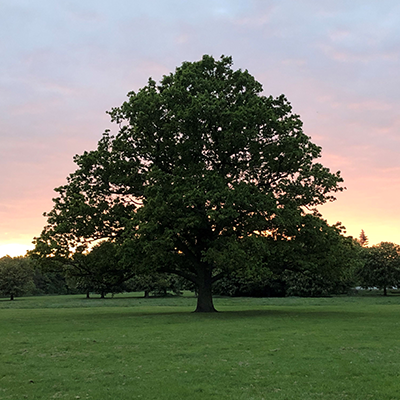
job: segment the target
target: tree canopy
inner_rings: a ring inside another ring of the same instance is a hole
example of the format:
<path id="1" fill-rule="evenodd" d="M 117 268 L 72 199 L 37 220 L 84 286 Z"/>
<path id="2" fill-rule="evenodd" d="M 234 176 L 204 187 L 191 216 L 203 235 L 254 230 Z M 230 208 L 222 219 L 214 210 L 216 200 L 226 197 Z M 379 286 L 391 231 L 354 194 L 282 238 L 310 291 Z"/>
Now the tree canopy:
<path id="1" fill-rule="evenodd" d="M 400 246 L 390 242 L 382 242 L 369 248 L 364 249 L 364 263 L 358 272 L 358 276 L 360 285 L 365 288 L 376 287 L 383 290 L 386 296 L 388 288 L 398 287 L 400 283 Z"/>
<path id="2" fill-rule="evenodd" d="M 360 248 L 358 242 L 351 237 L 344 236 L 344 227 L 339 223 L 331 226 L 317 214 L 307 214 L 300 219 L 296 227 L 296 233 L 287 238 L 269 240 L 265 250 L 264 261 L 265 268 L 261 269 L 235 272 L 221 279 L 215 288 L 216 293 L 225 295 L 264 296 L 323 296 L 331 294 L 348 293 L 350 288 L 355 286 L 354 273 L 361 265 Z"/>
<path id="3" fill-rule="evenodd" d="M 5 295 L 10 297 L 10 300 L 14 300 L 15 297 L 20 296 L 26 293 L 34 287 L 33 278 L 34 273 L 32 260 L 22 257 L 14 257 L 7 256 L 0 258 L 0 294 Z"/>
<path id="4" fill-rule="evenodd" d="M 133 277 L 134 273 L 129 263 L 121 263 L 118 256 L 117 245 L 113 242 L 105 242 L 95 244 L 89 253 L 83 254 L 79 252 L 74 254 L 71 259 L 65 261 L 62 267 L 66 276 L 72 280 L 77 288 L 87 293 L 92 292 L 99 293 L 103 299 L 107 293 L 118 293 L 123 291 L 123 284 Z"/>
<path id="5" fill-rule="evenodd" d="M 148 84 L 137 92 L 130 92 L 126 102 L 110 111 L 111 120 L 119 125 L 119 132 L 114 136 L 107 130 L 94 150 L 74 157 L 78 169 L 68 177 L 67 184 L 56 189 L 58 197 L 54 199 L 54 207 L 47 215 L 48 223 L 36 243 L 35 253 L 41 257 L 72 259 L 74 254 L 85 252 L 93 241 L 106 240 L 119 244 L 119 263 L 131 263 L 137 270 L 171 272 L 186 278 L 196 285 L 198 296 L 197 311 L 213 311 L 212 284 L 231 271 L 265 267 L 264 247 L 266 239 L 288 238 L 295 234 L 300 220 L 310 210 L 334 198 L 334 193 L 342 189 L 340 172 L 334 173 L 316 161 L 322 150 L 303 132 L 300 117 L 292 112 L 292 107 L 283 94 L 276 98 L 264 96 L 262 86 L 247 70 L 233 70 L 231 57 L 223 56 L 218 60 L 206 55 L 199 62 L 185 62 L 172 73 L 163 77 L 159 84 L 150 78 Z"/>

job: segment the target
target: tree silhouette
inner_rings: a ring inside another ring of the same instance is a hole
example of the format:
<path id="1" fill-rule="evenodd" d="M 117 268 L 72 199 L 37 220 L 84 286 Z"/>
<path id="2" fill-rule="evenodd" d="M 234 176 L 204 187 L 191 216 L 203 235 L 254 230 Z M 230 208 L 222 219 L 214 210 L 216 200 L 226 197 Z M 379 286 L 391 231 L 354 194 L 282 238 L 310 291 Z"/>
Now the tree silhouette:
<path id="1" fill-rule="evenodd" d="M 200 61 L 184 63 L 158 84 L 152 79 L 138 93 L 130 92 L 128 101 L 110 111 L 111 119 L 121 128 L 115 137 L 106 131 L 96 150 L 74 157 L 79 169 L 69 176 L 67 185 L 58 188 L 53 210 L 47 214 L 48 224 L 36 242 L 36 252 L 45 257 L 61 256 L 70 258 L 73 251 L 87 251 L 90 242 L 97 239 L 108 240 L 118 244 L 123 251 L 120 258 L 127 260 L 129 255 L 150 274 L 154 272 L 170 272 L 189 280 L 195 285 L 198 295 L 196 312 L 215 311 L 212 298 L 213 283 L 236 270 L 263 266 L 265 237 L 287 237 L 305 212 L 335 198 L 332 193 L 342 190 L 340 172 L 334 173 L 314 160 L 320 157 L 321 149 L 303 132 L 300 117 L 292 112 L 291 105 L 283 95 L 276 98 L 262 96 L 262 86 L 247 71 L 233 70 L 231 57 L 222 57 L 218 60 L 206 55 Z"/>
<path id="2" fill-rule="evenodd" d="M 367 247 L 369 242 L 368 238 L 365 233 L 363 229 L 362 229 L 360 234 L 358 242 L 359 242 L 362 247 Z"/>

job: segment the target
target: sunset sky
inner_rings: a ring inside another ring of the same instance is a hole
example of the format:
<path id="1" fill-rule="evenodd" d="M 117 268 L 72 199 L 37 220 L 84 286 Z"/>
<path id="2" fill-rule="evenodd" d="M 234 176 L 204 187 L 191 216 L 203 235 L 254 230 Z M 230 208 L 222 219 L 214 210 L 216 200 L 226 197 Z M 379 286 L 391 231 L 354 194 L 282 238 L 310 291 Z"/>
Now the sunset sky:
<path id="1" fill-rule="evenodd" d="M 34 237 L 39 235 L 47 220 L 41 215 L 52 208 L 53 188 L 64 184 L 69 173 L 74 171 L 73 156 L 95 148 L 105 128 L 117 132 L 105 111 L 122 104 L 128 92 L 144 86 L 150 76 L 157 81 L 186 61 L 200 60 L 203 54 L 233 56 L 234 68 L 248 69 L 263 86 L 265 96 L 285 94 L 304 123 L 304 130 L 322 149 L 322 163 L 333 171 L 341 170 L 347 190 L 337 196 L 337 201 L 319 209 L 330 224 L 340 221 L 347 227 L 347 234 L 358 237 L 363 228 L 371 244 L 387 241 L 400 243 L 400 2 L 395 0 L 147 0 L 0 0 L 0 256 L 25 254 Z"/>

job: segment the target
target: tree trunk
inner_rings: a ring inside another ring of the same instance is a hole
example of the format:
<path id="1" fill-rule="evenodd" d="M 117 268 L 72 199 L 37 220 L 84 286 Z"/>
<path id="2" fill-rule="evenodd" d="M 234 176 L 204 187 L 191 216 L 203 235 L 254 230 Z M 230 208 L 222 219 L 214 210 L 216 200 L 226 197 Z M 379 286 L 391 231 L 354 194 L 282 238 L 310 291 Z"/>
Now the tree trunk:
<path id="1" fill-rule="evenodd" d="M 90 292 L 88 292 L 90 291 L 86 292 L 86 298 L 89 299 L 90 297 Z"/>
<path id="2" fill-rule="evenodd" d="M 197 307 L 195 312 L 217 312 L 213 305 L 212 288 L 212 276 L 211 269 L 206 267 L 200 270 L 199 271 L 197 283 Z"/>
<path id="3" fill-rule="evenodd" d="M 387 290 L 386 286 L 382 289 L 384 289 L 384 296 L 387 296 Z"/>
<path id="4" fill-rule="evenodd" d="M 149 298 L 150 296 L 150 291 L 149 290 L 145 290 L 144 293 L 144 298 Z"/>
<path id="5" fill-rule="evenodd" d="M 14 295 L 12 292 L 10 295 L 10 301 L 13 301 L 14 299 Z"/>

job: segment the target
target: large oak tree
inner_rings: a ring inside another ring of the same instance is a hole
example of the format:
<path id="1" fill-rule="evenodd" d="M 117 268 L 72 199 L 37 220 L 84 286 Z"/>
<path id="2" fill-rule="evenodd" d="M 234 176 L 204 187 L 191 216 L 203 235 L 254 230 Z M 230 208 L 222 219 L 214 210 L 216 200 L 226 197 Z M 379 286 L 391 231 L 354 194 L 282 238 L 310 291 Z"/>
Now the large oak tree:
<path id="1" fill-rule="evenodd" d="M 185 62 L 158 84 L 153 80 L 137 92 L 129 92 L 127 101 L 110 111 L 112 121 L 120 126 L 115 138 L 106 130 L 96 150 L 76 156 L 77 170 L 69 176 L 67 184 L 57 189 L 58 196 L 54 201 L 54 208 L 47 214 L 48 224 L 36 242 L 36 254 L 73 259 L 74 253 L 86 250 L 90 242 L 102 239 L 120 243 L 120 261 L 148 271 L 169 271 L 195 283 L 198 295 L 197 311 L 214 311 L 212 296 L 212 283 L 234 270 L 263 267 L 265 238 L 290 236 L 304 212 L 333 199 L 333 194 L 341 189 L 342 177 L 314 161 L 320 156 L 321 148 L 311 142 L 302 129 L 302 122 L 283 95 L 277 98 L 263 96 L 262 86 L 246 71 L 232 69 L 232 58 L 223 56 L 218 60 L 206 55 L 199 62 Z"/>

